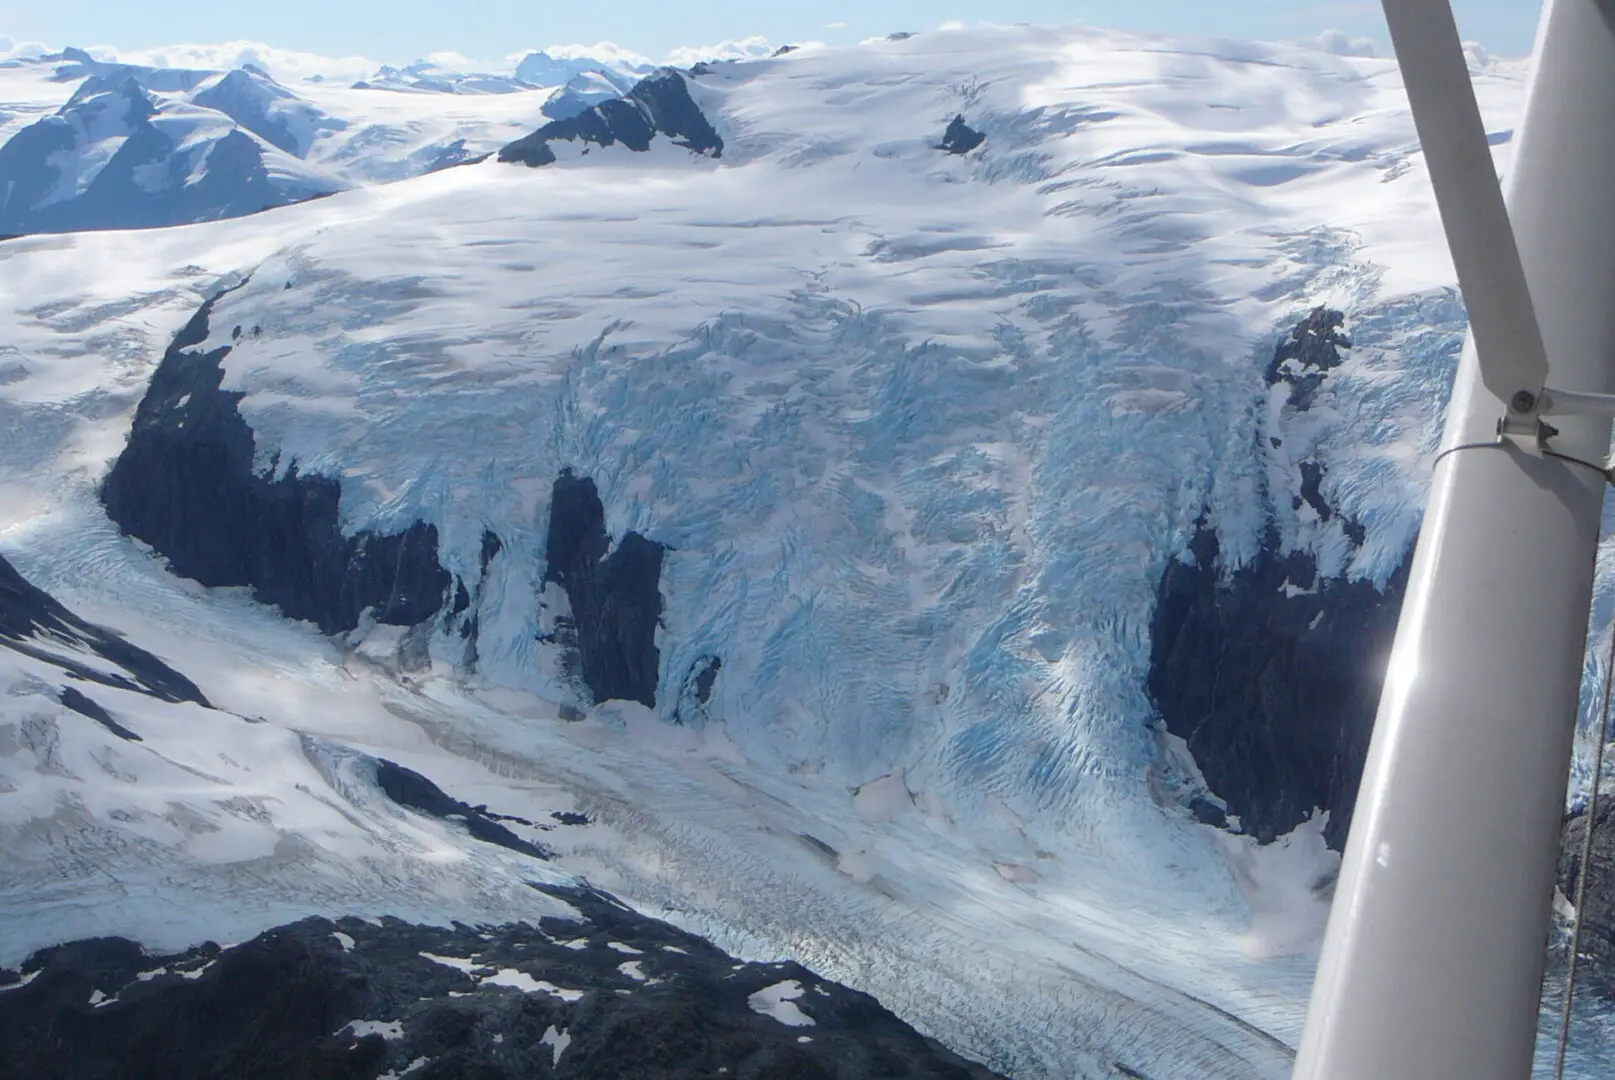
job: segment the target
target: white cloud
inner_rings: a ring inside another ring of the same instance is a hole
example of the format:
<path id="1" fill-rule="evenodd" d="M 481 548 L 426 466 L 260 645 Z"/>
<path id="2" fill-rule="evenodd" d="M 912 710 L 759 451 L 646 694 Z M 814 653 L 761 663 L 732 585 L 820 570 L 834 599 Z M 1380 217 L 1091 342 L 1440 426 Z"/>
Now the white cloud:
<path id="1" fill-rule="evenodd" d="M 655 65 L 649 57 L 611 41 L 602 41 L 591 45 L 577 44 L 560 44 L 547 46 L 542 49 L 529 49 L 513 55 L 512 64 L 533 52 L 541 51 L 556 59 L 571 59 L 586 58 L 628 67 L 649 67 Z"/>
<path id="2" fill-rule="evenodd" d="M 966 25 L 963 20 L 951 19 L 939 23 L 937 29 L 946 31 L 953 30 L 961 30 L 966 29 Z"/>
<path id="3" fill-rule="evenodd" d="M 848 24 L 844 21 L 835 21 L 829 22 L 823 25 L 823 29 L 837 30 L 846 28 Z"/>
<path id="4" fill-rule="evenodd" d="M 260 42 L 234 41 L 210 45 L 182 44 L 139 50 L 123 51 L 110 46 L 93 46 L 85 50 L 99 59 L 156 67 L 226 70 L 250 63 L 262 68 L 279 81 L 290 82 L 316 75 L 332 80 L 354 81 L 372 76 L 380 65 L 376 60 L 355 56 L 333 58 L 310 53 L 278 48 Z"/>
<path id="5" fill-rule="evenodd" d="M 0 60 L 23 59 L 36 59 L 52 51 L 42 43 L 34 41 L 18 41 L 0 34 Z"/>
<path id="6" fill-rule="evenodd" d="M 1353 37 L 1335 29 L 1329 29 L 1318 35 L 1311 43 L 1323 51 L 1344 56 L 1372 57 L 1376 55 L 1375 46 L 1371 39 L 1364 37 Z"/>
<path id="7" fill-rule="evenodd" d="M 248 40 L 209 44 L 184 43 L 129 51 L 108 45 L 91 45 L 84 50 L 99 60 L 155 67 L 225 70 L 253 63 L 281 82 L 296 82 L 316 75 L 332 81 L 350 82 L 371 78 L 384 62 L 363 56 L 329 57 Z M 558 60 L 587 58 L 627 70 L 646 70 L 658 63 L 641 53 L 607 40 L 591 44 L 558 44 L 512 52 L 501 61 L 482 61 L 452 50 L 428 53 L 424 58 L 445 71 L 459 73 L 483 72 L 509 74 L 529 54 L 541 51 Z M 766 37 L 755 35 L 706 45 L 678 47 L 670 51 L 661 63 L 684 67 L 703 61 L 761 59 L 776 51 Z M 38 57 L 54 50 L 42 43 L 18 41 L 0 35 L 0 59 Z M 825 47 L 818 41 L 797 43 L 803 49 Z M 421 58 L 395 59 L 389 62 L 399 65 Z M 835 22 L 827 28 L 844 28 L 845 22 Z"/>
<path id="8" fill-rule="evenodd" d="M 768 57 L 774 50 L 766 38 L 758 34 L 747 38 L 726 41 L 711 45 L 676 48 L 668 53 L 666 62 L 675 66 L 686 67 L 702 61 L 759 59 Z"/>
<path id="9" fill-rule="evenodd" d="M 501 70 L 502 64 L 477 60 L 456 51 L 450 50 L 429 53 L 423 58 L 442 71 L 454 73 L 495 73 Z"/>

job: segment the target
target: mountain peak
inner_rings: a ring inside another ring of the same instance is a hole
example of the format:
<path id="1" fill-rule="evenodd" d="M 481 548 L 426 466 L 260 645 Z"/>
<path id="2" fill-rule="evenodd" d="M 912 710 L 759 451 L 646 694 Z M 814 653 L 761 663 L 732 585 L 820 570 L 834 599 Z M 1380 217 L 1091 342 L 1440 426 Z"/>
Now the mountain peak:
<path id="1" fill-rule="evenodd" d="M 675 144 L 698 154 L 721 157 L 725 142 L 691 96 L 685 76 L 674 68 L 663 68 L 639 81 L 626 95 L 592 104 L 570 117 L 551 121 L 531 134 L 501 149 L 498 160 L 540 167 L 558 160 L 550 144 L 557 141 L 576 142 L 604 147 L 620 143 L 639 153 L 648 150 L 654 136 L 665 135 Z"/>

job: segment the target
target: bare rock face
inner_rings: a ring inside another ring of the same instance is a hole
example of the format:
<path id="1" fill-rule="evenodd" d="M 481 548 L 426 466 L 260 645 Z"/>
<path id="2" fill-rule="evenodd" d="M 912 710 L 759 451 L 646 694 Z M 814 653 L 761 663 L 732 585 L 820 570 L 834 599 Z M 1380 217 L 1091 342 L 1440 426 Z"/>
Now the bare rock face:
<path id="1" fill-rule="evenodd" d="M 980 146 L 985 140 L 985 135 L 969 127 L 962 114 L 955 116 L 946 129 L 941 142 L 937 148 L 956 155 L 964 155 Z"/>
<path id="2" fill-rule="evenodd" d="M 1382 592 L 1366 582 L 1321 578 L 1309 554 L 1278 552 L 1277 536 L 1270 535 L 1258 557 L 1229 576 L 1222 571 L 1216 533 L 1203 527 L 1191 543 L 1189 560 L 1171 563 L 1162 576 L 1153 626 L 1149 691 L 1168 730 L 1184 739 L 1210 789 L 1227 808 L 1200 801 L 1190 808 L 1207 824 L 1236 828 L 1266 843 L 1295 827 L 1317 807 L 1331 813 L 1325 837 L 1337 851 L 1344 848 L 1411 563 L 1412 549 Z M 1584 989 L 1615 997 L 1615 798 L 1599 805 L 1580 947 Z M 1321 308 L 1310 313 L 1279 343 L 1264 375 L 1269 387 L 1286 387 L 1289 408 L 1305 411 L 1347 347 L 1340 313 Z M 1567 899 L 1576 895 L 1587 816 L 1582 809 L 1565 818 L 1557 884 Z M 1322 494 L 1323 465 L 1302 460 L 1292 508 L 1305 504 L 1325 523 L 1338 514 Z M 1360 525 L 1344 520 L 1344 535 L 1359 545 L 1365 537 Z"/>
<path id="3" fill-rule="evenodd" d="M 341 485 L 333 478 L 299 473 L 294 463 L 279 478 L 254 471 L 255 436 L 237 409 L 243 394 L 221 389 L 228 344 L 204 353 L 194 348 L 206 340 L 215 297 L 202 307 L 170 345 L 137 411 L 129 441 L 103 485 L 101 496 L 110 518 L 125 532 L 148 543 L 167 558 L 173 571 L 209 586 L 251 586 L 258 600 L 278 607 L 289 618 L 310 620 L 328 634 L 353 630 L 366 608 L 382 623 L 411 626 L 433 617 L 447 602 L 452 577 L 438 563 L 436 526 L 418 522 L 400 533 L 343 535 L 338 510 Z M 236 328 L 241 333 L 256 334 L 256 328 Z"/>
<path id="4" fill-rule="evenodd" d="M 1223 799 L 1243 830 L 1267 843 L 1303 822 L 1317 807 L 1331 812 L 1325 838 L 1338 850 L 1344 847 L 1408 571 L 1406 563 L 1383 594 L 1366 582 L 1322 581 L 1311 594 L 1286 595 L 1284 585 L 1317 577 L 1312 559 L 1304 554 L 1277 556 L 1268 551 L 1224 581 L 1214 534 L 1204 531 L 1195 543 L 1195 564 L 1171 563 L 1163 579 L 1154 626 L 1150 691 L 1170 731 L 1185 739 L 1211 790 Z"/>
<path id="5" fill-rule="evenodd" d="M 1318 808 L 1331 812 L 1325 838 L 1337 849 L 1344 847 L 1412 554 L 1381 592 L 1365 582 L 1320 577 L 1314 558 L 1304 552 L 1280 553 L 1277 535 L 1270 533 L 1258 557 L 1229 576 L 1220 564 L 1218 536 L 1204 527 L 1191 543 L 1191 561 L 1170 563 L 1162 578 L 1153 626 L 1149 691 L 1169 731 L 1184 738 L 1210 789 L 1223 800 L 1241 829 L 1266 843 L 1296 826 Z M 1265 375 L 1269 387 L 1288 386 L 1288 406 L 1304 411 L 1349 342 L 1340 333 L 1341 313 L 1317 308 L 1278 344 Z M 1325 523 L 1337 515 L 1321 494 L 1322 464 L 1303 460 L 1296 493 L 1263 492 L 1264 499 L 1289 498 L 1297 510 L 1303 502 Z M 1344 521 L 1345 535 L 1359 546 L 1365 537 L 1360 525 Z"/>
<path id="6" fill-rule="evenodd" d="M 1584 985 L 1608 997 L 1615 997 L 1615 799 L 1605 796 L 1600 799 L 1593 836 L 1594 841 L 1586 892 L 1579 915 L 1581 926 L 1578 950 L 1582 957 L 1580 971 L 1587 981 Z M 1558 866 L 1559 890 L 1574 903 L 1582 874 L 1582 853 L 1589 819 L 1584 807 L 1566 818 L 1561 835 L 1561 852 Z"/>
<path id="7" fill-rule="evenodd" d="M 152 654 L 133 645 L 114 632 L 81 619 L 53 597 L 25 579 L 7 560 L 0 556 L 0 646 L 59 668 L 65 677 L 84 682 L 140 692 L 164 701 L 209 704 L 197 686 L 189 679 Z M 64 687 L 59 697 L 64 705 L 109 725 L 120 734 L 102 708 L 76 687 Z M 87 655 L 96 657 L 105 664 L 89 664 Z"/>
<path id="8" fill-rule="evenodd" d="M 547 580 L 560 586 L 568 595 L 573 616 L 569 636 L 577 651 L 583 680 L 596 701 L 627 700 L 655 707 L 660 658 L 654 639 L 663 609 L 659 586 L 665 547 L 630 531 L 613 550 L 605 528 L 604 509 L 593 481 L 566 470 L 553 484 L 547 547 Z"/>
<path id="9" fill-rule="evenodd" d="M 593 1080 L 733 1077 L 754 1080 L 917 1078 L 987 1080 L 995 1075 L 919 1035 L 868 996 L 824 980 L 795 964 L 742 964 L 702 939 L 634 913 L 604 894 L 578 889 L 551 889 L 583 915 L 583 922 L 546 918 L 537 926 L 427 928 L 394 921 L 304 919 L 228 949 L 209 944 L 174 955 L 152 956 L 123 938 L 81 941 L 40 951 L 15 971 L 0 971 L 0 1075 L 10 1080 L 277 1080 L 370 1080 L 407 1073 L 422 1080 L 512 1080 L 547 1077 Z"/>
<path id="10" fill-rule="evenodd" d="M 659 135 L 692 152 L 717 158 L 722 156 L 724 142 L 691 96 L 683 74 L 673 69 L 663 69 L 637 83 L 626 95 L 593 104 L 565 118 L 551 121 L 532 133 L 502 148 L 498 154 L 499 161 L 538 167 L 557 161 L 551 142 L 576 142 L 603 147 L 621 144 L 636 152 L 647 152 L 653 139 Z"/>

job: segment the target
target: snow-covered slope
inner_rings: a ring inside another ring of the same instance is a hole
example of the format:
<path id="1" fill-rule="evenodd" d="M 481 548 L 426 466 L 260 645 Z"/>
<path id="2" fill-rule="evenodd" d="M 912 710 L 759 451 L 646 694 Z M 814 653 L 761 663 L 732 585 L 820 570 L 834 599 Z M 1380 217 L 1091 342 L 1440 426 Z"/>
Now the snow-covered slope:
<path id="1" fill-rule="evenodd" d="M 422 772 L 457 800 L 528 819 L 581 808 L 591 824 L 544 835 L 558 876 L 573 872 L 749 956 L 790 956 L 873 994 L 924 1031 L 1015 1076 L 1283 1077 L 1297 1036 L 1333 859 L 1316 818 L 1268 846 L 1198 823 L 1189 807 L 1211 795 L 1148 698 L 1152 621 L 1164 574 L 1213 529 L 1226 574 L 1270 554 L 1306 553 L 1318 576 L 1273 590 L 1392 581 L 1411 542 L 1463 319 L 1393 63 L 1306 48 L 1025 28 L 946 33 L 701 69 L 685 85 L 724 143 L 721 160 L 655 138 L 646 149 L 580 144 L 540 170 L 490 161 L 235 221 L 150 233 L 25 238 L 1 244 L 0 553 L 85 619 L 114 627 L 197 682 L 214 713 L 111 690 L 101 703 L 141 744 L 63 709 L 50 673 L 17 667 L 0 732 L 0 781 L 20 795 L 0 810 L 0 964 L 61 937 L 116 931 L 177 948 L 201 935 L 239 937 L 291 915 L 392 912 L 422 919 L 522 918 L 531 863 L 389 805 L 365 770 L 380 756 Z M 1353 346 L 1298 407 L 1292 368 L 1270 376 L 1275 347 L 1316 304 L 1342 309 Z M 316 599 L 235 520 L 208 526 L 221 506 L 322 568 L 338 557 L 370 615 L 315 604 L 294 624 L 238 584 L 289 610 Z M 413 530 L 444 575 L 426 621 L 392 626 L 396 583 L 365 556 Z M 1524 72 L 1496 63 L 1476 75 L 1501 165 Z M 266 527 L 301 499 L 317 510 L 293 542 Z M 157 555 L 108 522 L 101 496 L 124 523 L 137 504 Z M 986 138 L 963 154 L 940 149 L 953 119 Z M 473 99 L 373 92 L 392 102 Z M 94 838 L 62 854 L 69 827 Z"/>

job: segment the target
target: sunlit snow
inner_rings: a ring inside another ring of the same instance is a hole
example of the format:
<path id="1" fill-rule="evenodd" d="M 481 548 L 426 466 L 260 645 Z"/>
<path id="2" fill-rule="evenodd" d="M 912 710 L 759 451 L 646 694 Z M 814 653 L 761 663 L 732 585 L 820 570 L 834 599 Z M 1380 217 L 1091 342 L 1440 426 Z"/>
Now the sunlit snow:
<path id="1" fill-rule="evenodd" d="M 803 996 L 803 990 L 799 982 L 792 979 L 773 984 L 750 995 L 747 1002 L 753 1011 L 769 1016 L 783 1024 L 794 1027 L 814 1026 L 816 1022 L 795 1003 Z"/>
<path id="2" fill-rule="evenodd" d="M 1287 1077 L 1324 911 L 1311 886 L 1334 865 L 1314 821 L 1270 847 L 1210 830 L 1154 798 L 1163 772 L 1200 782 L 1156 732 L 1143 688 L 1156 583 L 1204 511 L 1233 562 L 1253 556 L 1267 524 L 1256 489 L 1290 490 L 1302 455 L 1325 463 L 1328 500 L 1370 530 L 1354 555 L 1333 524 L 1276 506 L 1281 544 L 1314 552 L 1325 571 L 1384 583 L 1412 539 L 1464 320 L 1394 62 L 1309 47 L 1021 28 L 946 32 L 712 67 L 691 89 L 727 144 L 718 162 L 661 143 L 639 156 L 616 146 L 536 171 L 489 161 L 243 219 L 168 230 L 21 238 L 0 248 L 0 554 L 84 617 L 114 627 L 195 679 L 218 711 L 99 688 L 95 696 L 144 741 L 129 744 L 55 701 L 56 670 L 0 652 L 0 965 L 65 938 L 122 932 L 155 948 L 236 939 L 306 913 L 493 922 L 575 913 L 525 883 L 587 880 L 751 959 L 791 958 L 870 993 L 920 1029 L 1017 1077 Z M 250 276 L 214 310 L 211 346 L 250 326 L 224 364 L 264 461 L 341 478 L 351 528 L 436 524 L 447 570 L 476 582 L 485 528 L 504 542 L 481 600 L 477 670 L 466 671 L 458 635 L 434 636 L 430 672 L 398 672 L 394 638 L 328 640 L 233 591 L 188 583 L 108 523 L 94 496 L 164 347 L 205 298 Z M 540 635 L 549 485 L 564 466 L 597 482 L 614 538 L 632 529 L 667 545 L 658 707 L 586 703 Z M 456 799 L 530 819 L 581 810 L 593 823 L 543 833 L 557 860 L 543 865 L 391 804 L 372 782 L 377 757 L 420 771 Z M 1260 377 L 1278 337 L 1316 303 L 1343 308 L 1355 346 L 1305 416 L 1284 416 Z M 519 96 L 375 93 L 362 122 L 430 141 L 475 122 L 489 140 L 538 125 Z M 1524 68 L 1494 61 L 1476 68 L 1480 99 L 1504 166 Z M 962 114 L 987 140 L 963 158 L 935 149 L 950 118 Z M 702 655 L 723 657 L 709 702 L 685 701 L 684 677 Z M 759 1008 L 784 1023 L 812 1022 L 781 982 Z M 296 93 L 336 117 L 338 89 L 298 84 Z M 503 969 L 482 982 L 579 995 Z M 1283 451 L 1257 448 L 1271 425 L 1286 425 Z M 475 960 L 427 957 L 472 975 Z"/>

